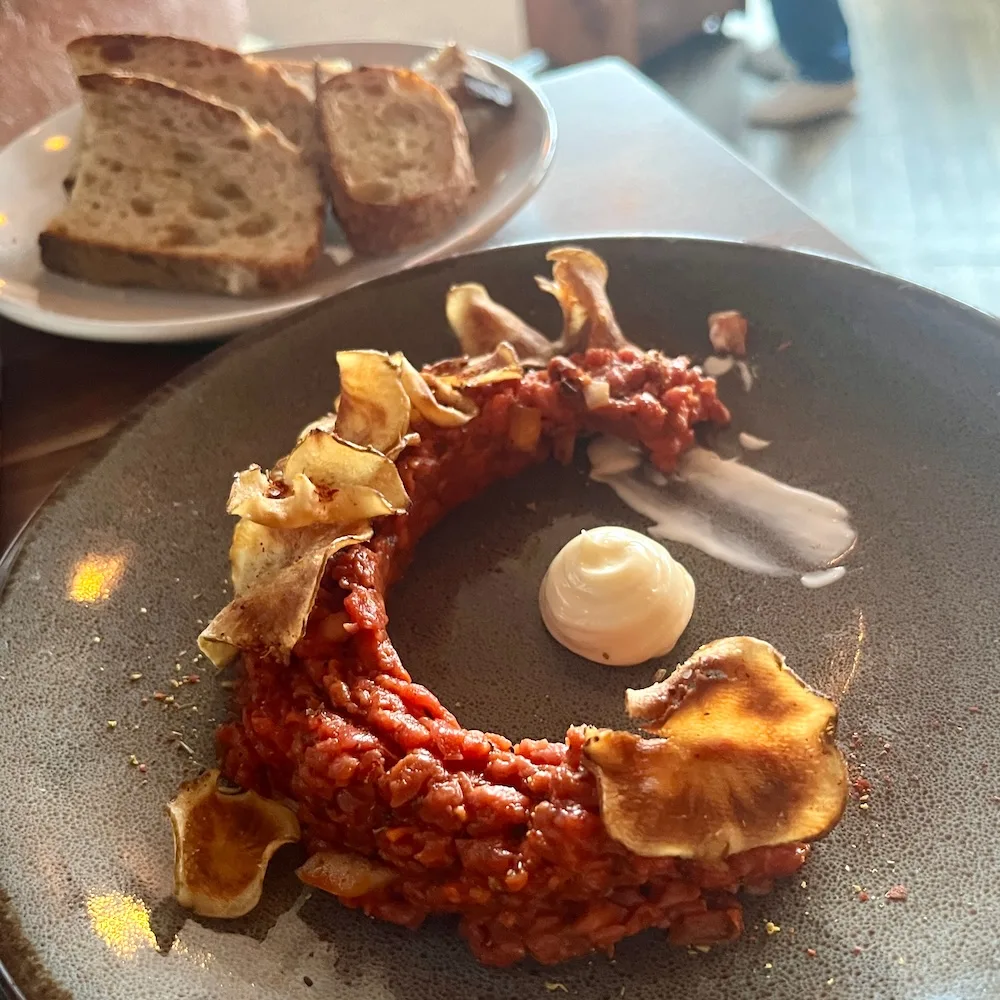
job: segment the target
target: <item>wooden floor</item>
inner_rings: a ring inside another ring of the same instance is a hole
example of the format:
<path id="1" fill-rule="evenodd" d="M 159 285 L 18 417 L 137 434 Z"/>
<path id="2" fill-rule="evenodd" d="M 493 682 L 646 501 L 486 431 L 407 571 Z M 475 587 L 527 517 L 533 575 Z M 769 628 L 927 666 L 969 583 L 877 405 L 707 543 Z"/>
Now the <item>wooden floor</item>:
<path id="1" fill-rule="evenodd" d="M 743 45 L 720 36 L 699 39 L 648 67 L 648 71 L 691 111 L 764 174 L 880 267 L 1000 315 L 1000 2 L 996 0 L 843 0 L 850 26 L 861 95 L 855 115 L 788 132 L 752 130 L 744 125 L 741 111 L 768 86 L 742 72 Z M 734 30 L 760 42 L 771 30 L 760 0 L 751 3 L 748 18 Z"/>

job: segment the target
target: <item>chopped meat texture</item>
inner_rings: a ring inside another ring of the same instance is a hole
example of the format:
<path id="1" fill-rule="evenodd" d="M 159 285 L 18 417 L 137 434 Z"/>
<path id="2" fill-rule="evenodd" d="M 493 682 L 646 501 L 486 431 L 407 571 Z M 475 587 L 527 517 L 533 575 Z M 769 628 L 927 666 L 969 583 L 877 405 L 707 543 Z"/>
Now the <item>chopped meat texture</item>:
<path id="1" fill-rule="evenodd" d="M 732 354 L 742 357 L 746 355 L 746 345 L 748 326 L 747 321 L 742 314 L 734 310 L 713 313 L 708 317 L 709 337 L 713 350 L 720 354 Z"/>
<path id="2" fill-rule="evenodd" d="M 411 502 L 407 512 L 374 521 L 372 539 L 335 552 L 327 566 L 314 612 L 288 663 L 276 656 L 246 655 L 237 720 L 222 726 L 217 737 L 224 775 L 239 785 L 277 799 L 296 801 L 306 847 L 314 860 L 303 869 L 303 878 L 334 891 L 344 904 L 413 929 L 432 914 L 455 913 L 471 949 L 484 964 L 506 965 L 530 956 L 543 963 L 559 962 L 595 949 L 610 953 L 620 939 L 650 927 L 664 929 L 675 944 L 706 944 L 729 940 L 742 931 L 739 888 L 758 890 L 802 867 L 809 849 L 802 843 L 779 844 L 712 859 L 639 856 L 611 837 L 601 821 L 597 783 L 583 762 L 584 729 L 571 727 L 562 743 L 527 739 L 515 744 L 500 735 L 464 729 L 433 693 L 408 675 L 388 636 L 384 594 L 407 566 L 419 538 L 449 511 L 493 484 L 554 455 L 565 458 L 580 431 L 611 433 L 646 446 L 657 466 L 668 472 L 694 440 L 694 424 L 729 420 L 712 382 L 680 360 L 625 345 L 552 358 L 544 369 L 466 389 L 478 415 L 459 426 L 439 426 L 416 418 L 420 441 L 398 456 L 399 477 Z M 596 380 L 608 386 L 607 400 L 591 410 L 583 390 Z"/>

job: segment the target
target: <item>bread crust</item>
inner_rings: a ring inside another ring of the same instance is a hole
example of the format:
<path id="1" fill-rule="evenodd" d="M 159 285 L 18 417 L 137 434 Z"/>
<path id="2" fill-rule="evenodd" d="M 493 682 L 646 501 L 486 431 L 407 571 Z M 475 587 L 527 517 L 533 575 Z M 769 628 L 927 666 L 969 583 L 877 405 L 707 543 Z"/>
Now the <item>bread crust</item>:
<path id="1" fill-rule="evenodd" d="M 431 238 L 450 226 L 465 207 L 476 185 L 466 128 L 457 105 L 438 87 L 409 70 L 387 67 L 362 67 L 324 79 L 317 73 L 317 115 L 326 150 L 327 183 L 336 215 L 352 247 L 360 253 L 374 255 L 388 254 Z M 337 141 L 342 139 L 336 101 L 341 92 L 362 89 L 368 81 L 388 82 L 390 77 L 394 86 L 417 92 L 434 102 L 445 115 L 449 130 L 452 160 L 446 181 L 438 189 L 419 196 L 390 203 L 375 203 L 361 199 L 352 191 L 344 170 L 344 156 Z"/>
<path id="2" fill-rule="evenodd" d="M 39 241 L 42 263 L 51 271 L 94 284 L 118 287 L 141 287 L 175 291 L 180 290 L 237 296 L 266 295 L 294 289 L 303 283 L 319 252 L 275 262 L 249 264 L 229 260 L 222 255 L 205 253 L 178 255 L 160 251 L 139 252 L 69 236 L 56 229 L 48 229 L 40 234 Z"/>
<path id="3" fill-rule="evenodd" d="M 195 40 L 166 35 L 130 34 L 85 35 L 70 42 L 65 49 L 76 76 L 104 73 L 122 73 L 162 78 L 167 82 L 240 107 L 253 104 L 253 94 L 268 94 L 277 112 L 266 116 L 251 108 L 247 109 L 258 121 L 269 123 L 305 152 L 319 166 L 322 147 L 316 130 L 312 108 L 313 96 L 277 63 L 260 58 L 251 58 L 229 49 Z M 215 73 L 232 77 L 230 87 L 212 86 L 211 79 L 197 82 L 199 77 Z M 170 74 L 153 68 L 157 66 L 176 65 L 177 71 Z M 233 89 L 246 96 L 237 101 Z"/>
<path id="4" fill-rule="evenodd" d="M 135 286 L 236 295 L 268 294 L 287 290 L 303 283 L 322 250 L 325 207 L 317 179 L 309 181 L 315 185 L 316 213 L 310 225 L 311 238 L 301 253 L 256 258 L 188 246 L 173 249 L 154 246 L 117 245 L 106 240 L 74 234 L 61 216 L 57 216 L 38 237 L 43 266 L 53 271 L 96 284 L 119 286 Z M 300 150 L 272 126 L 255 122 L 245 111 L 162 81 L 140 76 L 101 73 L 78 78 L 82 93 L 116 95 L 132 90 L 141 90 L 175 107 L 182 105 L 215 120 L 219 131 L 236 132 L 280 148 L 290 162 L 314 177 Z M 86 168 L 88 152 L 84 150 L 81 176 Z"/>

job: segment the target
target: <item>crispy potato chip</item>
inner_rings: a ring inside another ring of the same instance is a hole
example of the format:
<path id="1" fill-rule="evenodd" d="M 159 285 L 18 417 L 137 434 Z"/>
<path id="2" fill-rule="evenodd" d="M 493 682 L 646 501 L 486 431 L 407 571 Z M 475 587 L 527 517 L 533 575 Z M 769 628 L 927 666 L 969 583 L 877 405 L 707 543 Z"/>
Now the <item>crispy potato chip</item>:
<path id="1" fill-rule="evenodd" d="M 539 288 L 555 296 L 563 313 L 564 327 L 558 346 L 559 352 L 572 353 L 591 348 L 619 349 L 629 344 L 618 325 L 606 291 L 608 272 L 605 262 L 597 255 L 587 250 L 573 247 L 563 247 L 550 250 L 545 257 L 553 264 L 552 279 L 536 278 Z"/>
<path id="2" fill-rule="evenodd" d="M 504 307 L 493 301 L 484 286 L 473 283 L 452 286 L 446 301 L 446 317 L 466 356 L 477 357 L 493 351 L 503 342 L 508 342 L 523 365 L 544 366 L 555 355 L 576 353 L 591 348 L 606 348 L 616 350 L 629 344 L 618 325 L 607 295 L 608 268 L 601 258 L 588 250 L 572 247 L 562 247 L 550 250 L 546 257 L 553 265 L 552 278 L 536 277 L 539 287 L 556 298 L 563 315 L 563 327 L 560 338 L 553 342 Z M 430 371 L 436 375 L 441 375 L 436 364 Z"/>
<path id="3" fill-rule="evenodd" d="M 395 355 L 399 360 L 403 385 L 408 394 L 412 406 L 422 418 L 437 426 L 446 427 L 462 426 L 478 414 L 478 407 L 455 389 L 437 380 L 432 381 L 417 371 L 406 359 L 403 354 Z"/>
<path id="4" fill-rule="evenodd" d="M 420 443 L 421 439 L 419 433 L 413 432 L 409 432 L 401 438 L 394 448 L 385 453 L 387 458 L 393 461 L 407 448 L 415 446 Z"/>
<path id="5" fill-rule="evenodd" d="M 338 490 L 320 489 L 306 476 L 300 473 L 287 480 L 279 480 L 276 485 L 255 466 L 236 476 L 227 507 L 228 512 L 275 529 L 298 529 L 320 524 L 343 525 L 395 513 L 400 510 L 377 490 L 368 486 L 352 485 Z"/>
<path id="6" fill-rule="evenodd" d="M 243 916 L 255 907 L 260 899 L 265 872 L 271 857 L 280 846 L 297 841 L 301 836 L 298 820 L 291 810 L 252 791 L 231 790 L 219 781 L 219 770 L 212 770 L 182 785 L 176 797 L 168 806 L 174 837 L 174 895 L 180 904 L 202 916 L 228 918 Z"/>
<path id="7" fill-rule="evenodd" d="M 398 357 L 374 350 L 353 350 L 337 352 L 337 360 L 340 372 L 340 396 L 336 414 L 335 433 L 343 440 L 387 454 L 397 448 L 409 429 L 411 402 L 402 382 Z"/>
<path id="8" fill-rule="evenodd" d="M 472 417 L 478 415 L 479 411 L 478 406 L 458 389 L 427 371 L 423 371 L 420 376 L 430 388 L 436 399 L 442 406 L 458 410 Z"/>
<path id="9" fill-rule="evenodd" d="M 484 285 L 473 283 L 451 286 L 446 299 L 446 317 L 465 355 L 472 357 L 489 354 L 502 342 L 509 343 L 522 363 L 534 366 L 544 366 L 555 353 L 555 346 L 542 334 L 532 328 L 511 311 L 492 300 Z"/>
<path id="10" fill-rule="evenodd" d="M 286 661 L 305 630 L 329 556 L 339 549 L 371 538 L 371 519 L 405 511 L 410 503 L 393 458 L 374 448 L 343 440 L 328 430 L 329 415 L 304 429 L 291 453 L 278 463 L 279 472 L 268 475 L 255 465 L 236 476 L 226 510 L 242 518 L 234 531 L 230 554 L 235 597 L 200 634 L 199 647 L 218 667 L 229 663 L 240 650 L 251 650 Z M 363 395 L 362 383 L 379 385 L 377 396 L 387 403 L 372 410 L 384 433 L 378 443 L 391 442 L 395 454 L 420 437 L 407 432 L 411 403 L 402 383 L 401 364 L 375 352 L 347 352 L 342 359 L 348 372 L 346 399 Z M 391 380 L 405 400 L 392 399 Z M 407 425 L 392 421 L 404 410 Z M 354 410 L 360 416 L 365 403 Z"/>
<path id="11" fill-rule="evenodd" d="M 391 512 L 402 512 L 407 508 L 409 500 L 394 462 L 384 454 L 372 448 L 362 446 L 318 430 L 313 430 L 302 438 L 285 460 L 284 471 L 285 480 L 294 480 L 297 475 L 304 475 L 317 487 L 346 492 L 351 487 L 361 487 L 373 490 L 382 495 L 391 505 Z"/>
<path id="12" fill-rule="evenodd" d="M 625 703 L 630 714 L 645 719 L 644 728 L 662 738 L 645 739 L 628 732 L 591 729 L 583 750 L 586 765 L 597 775 L 602 819 L 609 834 L 638 855 L 715 859 L 755 848 L 815 839 L 827 833 L 840 820 L 847 798 L 846 765 L 834 741 L 838 709 L 832 700 L 808 688 L 770 644 L 748 637 L 733 637 L 705 645 L 666 680 L 647 689 L 629 692 Z"/>
<path id="13" fill-rule="evenodd" d="M 397 877 L 396 871 L 381 863 L 358 854 L 333 851 L 323 851 L 312 855 L 296 872 L 301 881 L 339 897 L 354 898 L 385 887 Z"/>
<path id="14" fill-rule="evenodd" d="M 373 532 L 367 520 L 345 525 L 316 525 L 294 530 L 274 529 L 243 518 L 235 526 L 229 554 L 235 597 L 243 596 L 267 578 L 274 575 L 310 553 L 327 550 L 334 546 L 333 551 L 354 543 L 368 540 Z M 338 544 L 343 539 L 345 544 Z"/>
<path id="15" fill-rule="evenodd" d="M 471 388 L 490 384 L 500 381 L 519 379 L 523 377 L 524 369 L 513 347 L 506 342 L 501 342 L 494 347 L 490 353 L 473 357 L 464 357 L 443 360 L 428 367 L 425 372 L 438 381 L 454 388 Z"/>
<path id="16" fill-rule="evenodd" d="M 339 550 L 368 540 L 372 536 L 371 526 L 363 522 L 352 527 L 322 525 L 290 530 L 274 529 L 244 518 L 236 526 L 230 552 L 235 597 L 206 627 L 198 638 L 199 649 L 218 667 L 226 666 L 242 650 L 251 650 L 286 661 L 304 632 L 329 558 Z"/>
<path id="17" fill-rule="evenodd" d="M 296 442 L 300 441 L 312 431 L 317 430 L 332 434 L 335 430 L 337 416 L 336 412 L 329 412 L 316 419 L 305 426 L 297 435 Z"/>

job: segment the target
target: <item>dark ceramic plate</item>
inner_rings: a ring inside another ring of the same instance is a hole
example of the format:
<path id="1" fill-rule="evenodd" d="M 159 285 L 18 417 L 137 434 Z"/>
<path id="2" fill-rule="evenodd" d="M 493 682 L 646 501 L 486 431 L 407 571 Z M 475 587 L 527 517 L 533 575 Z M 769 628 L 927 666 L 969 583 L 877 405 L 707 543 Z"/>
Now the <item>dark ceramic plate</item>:
<path id="1" fill-rule="evenodd" d="M 212 725 L 226 710 L 227 694 L 195 657 L 198 627 L 226 600 L 228 518 L 222 508 L 232 470 L 285 452 L 296 429 L 327 407 L 335 391 L 335 351 L 348 347 L 403 348 L 415 363 L 454 353 L 442 310 L 448 284 L 475 279 L 543 330 L 557 329 L 556 309 L 531 281 L 545 267 L 543 246 L 514 247 L 452 260 L 356 289 L 262 335 L 235 343 L 158 397 L 35 521 L 11 574 L 0 611 L 0 955 L 26 996 L 158 1000 L 189 998 L 521 998 L 559 995 L 634 1000 L 750 998 L 973 998 L 1000 994 L 997 831 L 1000 823 L 1000 578 L 997 573 L 1000 465 L 1000 343 L 994 321 L 935 295 L 860 268 L 790 252 L 691 240 L 612 239 L 589 241 L 611 264 L 611 294 L 626 333 L 640 344 L 704 356 L 708 312 L 736 307 L 750 316 L 757 385 L 746 395 L 733 374 L 720 383 L 739 427 L 775 442 L 752 463 L 791 482 L 833 495 L 851 508 L 861 539 L 845 579 L 823 590 L 747 575 L 678 546 L 699 585 L 698 607 L 677 655 L 720 635 L 748 633 L 772 641 L 811 682 L 842 697 L 841 733 L 855 768 L 874 785 L 867 803 L 852 802 L 840 827 L 818 847 L 801 877 L 748 904 L 746 938 L 707 954 L 671 950 L 657 931 L 625 941 L 612 963 L 600 956 L 555 968 L 481 969 L 445 921 L 411 934 L 299 892 L 291 849 L 271 867 L 262 906 L 249 918 L 231 923 L 192 918 L 171 902 L 171 837 L 162 807 L 195 762 L 212 760 Z M 587 482 L 582 468 L 549 468 L 494 489 L 437 528 L 391 601 L 392 634 L 409 669 L 453 706 L 467 725 L 558 738 L 572 721 L 620 722 L 623 688 L 648 681 L 655 666 L 613 670 L 580 661 L 547 639 L 535 608 L 538 582 L 550 556 L 580 528 L 608 521 L 643 526 L 605 487 Z M 202 684 L 173 689 L 170 680 L 200 671 Z M 177 697 L 174 705 L 144 701 L 156 688 Z M 890 903 L 884 894 L 901 883 L 909 900 Z"/>

